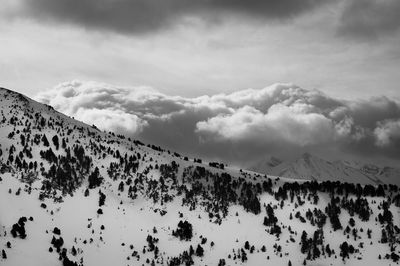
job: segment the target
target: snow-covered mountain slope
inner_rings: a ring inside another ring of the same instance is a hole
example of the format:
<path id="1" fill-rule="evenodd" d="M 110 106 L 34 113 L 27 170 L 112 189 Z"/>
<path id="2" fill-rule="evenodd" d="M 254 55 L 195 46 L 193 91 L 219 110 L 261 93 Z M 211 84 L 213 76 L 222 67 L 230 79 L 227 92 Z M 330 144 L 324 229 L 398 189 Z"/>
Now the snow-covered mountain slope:
<path id="1" fill-rule="evenodd" d="M 253 165 L 251 165 L 250 169 L 256 172 L 261 173 L 270 174 L 274 174 L 274 169 L 276 169 L 279 165 L 283 163 L 284 162 L 280 159 L 273 156 L 270 157 L 270 158 L 257 162 Z"/>
<path id="2" fill-rule="evenodd" d="M 177 153 L 108 132 L 101 132 L 94 126 L 89 126 L 59 113 L 20 94 L 0 88 L 0 265 L 276 265 L 392 265 L 399 260 L 400 218 L 400 199 L 398 187 L 390 185 L 364 186 L 334 182 L 309 182 L 305 180 L 274 177 L 234 168 L 217 162 L 205 162 L 197 158 L 187 158 Z"/>
<path id="3" fill-rule="evenodd" d="M 299 158 L 291 162 L 283 162 L 278 159 L 273 159 L 273 161 L 278 163 L 272 164 L 272 160 L 260 162 L 248 168 L 261 173 L 290 178 L 321 181 L 337 181 L 353 183 L 368 184 L 376 185 L 381 184 L 400 184 L 400 169 L 388 167 L 380 167 L 373 165 L 350 161 L 328 161 L 311 154 L 305 153 Z"/>
<path id="4" fill-rule="evenodd" d="M 382 167 L 376 165 L 363 163 L 359 162 L 355 162 L 343 161 L 340 163 L 342 163 L 358 170 L 366 175 L 373 177 L 374 177 L 383 183 L 388 184 L 395 184 L 399 185 L 400 183 L 400 170 L 399 168 L 387 167 L 388 166 Z"/>

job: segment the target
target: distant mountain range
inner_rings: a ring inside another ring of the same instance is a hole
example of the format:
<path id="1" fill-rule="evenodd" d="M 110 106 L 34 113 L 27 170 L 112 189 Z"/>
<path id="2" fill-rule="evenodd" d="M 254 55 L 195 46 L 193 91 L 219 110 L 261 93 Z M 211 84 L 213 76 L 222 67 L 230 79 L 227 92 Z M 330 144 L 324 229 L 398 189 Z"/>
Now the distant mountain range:
<path id="1" fill-rule="evenodd" d="M 249 167 L 249 170 L 275 176 L 279 176 L 296 179 L 300 179 L 322 181 L 337 181 L 353 183 L 368 184 L 372 184 L 373 185 L 390 183 L 400 185 L 400 169 L 391 167 L 381 167 L 376 165 L 363 163 L 354 161 L 347 161 L 341 160 L 333 161 L 329 161 L 309 153 L 304 153 L 298 159 L 291 161 L 284 161 L 275 157 L 270 157 L 269 159 L 261 161 Z"/>

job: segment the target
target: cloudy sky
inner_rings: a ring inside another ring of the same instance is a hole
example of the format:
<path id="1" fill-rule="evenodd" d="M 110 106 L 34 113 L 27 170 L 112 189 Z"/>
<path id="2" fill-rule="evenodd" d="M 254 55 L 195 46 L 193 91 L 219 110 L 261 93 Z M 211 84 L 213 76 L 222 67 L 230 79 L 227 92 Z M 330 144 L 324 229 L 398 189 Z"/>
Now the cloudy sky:
<path id="1" fill-rule="evenodd" d="M 400 159 L 400 102 L 384 96 L 374 97 L 367 100 L 345 100 L 332 97 L 318 90 L 307 90 L 293 84 L 276 84 L 260 89 L 246 89 L 227 94 L 223 93 L 206 96 L 193 97 L 171 96 L 147 87 L 121 87 L 95 82 L 72 81 L 63 83 L 50 90 L 39 93 L 35 99 L 50 105 L 62 112 L 90 124 L 94 124 L 101 128 L 124 134 L 180 152 L 186 155 L 217 159 L 243 166 L 273 155 L 283 159 L 292 159 L 304 152 L 310 152 L 328 159 L 357 159 L 363 161 L 376 161 L 393 164 Z"/>
<path id="2" fill-rule="evenodd" d="M 350 156 L 397 160 L 400 156 L 400 106 L 400 74 L 400 1 L 394 0 L 201 0 L 1 0 L 0 8 L 0 85 L 23 93 L 52 105 L 59 110 L 89 123 L 96 123 L 100 128 L 118 131 L 180 151 L 233 161 L 255 160 L 268 153 L 279 154 L 284 157 L 295 152 L 311 151 L 328 156 Z"/>

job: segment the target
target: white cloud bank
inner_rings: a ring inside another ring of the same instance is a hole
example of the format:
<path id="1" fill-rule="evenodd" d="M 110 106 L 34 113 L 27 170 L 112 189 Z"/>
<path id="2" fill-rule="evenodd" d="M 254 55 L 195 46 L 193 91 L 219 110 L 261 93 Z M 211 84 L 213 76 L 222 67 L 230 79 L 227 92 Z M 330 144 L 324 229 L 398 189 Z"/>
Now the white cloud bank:
<path id="1" fill-rule="evenodd" d="M 400 142 L 400 103 L 385 97 L 379 97 L 368 100 L 348 101 L 332 98 L 316 90 L 306 90 L 291 84 L 276 84 L 259 90 L 251 89 L 243 90 L 228 94 L 221 94 L 191 98 L 165 95 L 147 87 L 119 87 L 93 82 L 72 81 L 60 84 L 53 89 L 39 94 L 35 99 L 52 106 L 59 111 L 90 124 L 94 124 L 104 130 L 111 130 L 189 154 L 198 154 L 209 157 L 215 157 L 228 161 L 253 160 L 267 154 L 281 154 L 307 151 L 345 153 L 359 155 L 378 156 L 395 159 L 400 158 L 400 150 L 395 148 Z"/>
<path id="2" fill-rule="evenodd" d="M 232 115 L 219 115 L 211 118 L 206 121 L 201 121 L 197 123 L 197 132 L 207 132 L 224 139 L 229 139 L 238 141 L 248 139 L 252 139 L 264 143 L 281 141 L 297 145 L 304 146 L 311 144 L 327 142 L 332 139 L 334 129 L 332 122 L 321 114 L 307 112 L 308 106 L 295 105 L 289 106 L 280 103 L 272 105 L 266 114 L 252 107 L 247 105 L 238 109 Z"/>

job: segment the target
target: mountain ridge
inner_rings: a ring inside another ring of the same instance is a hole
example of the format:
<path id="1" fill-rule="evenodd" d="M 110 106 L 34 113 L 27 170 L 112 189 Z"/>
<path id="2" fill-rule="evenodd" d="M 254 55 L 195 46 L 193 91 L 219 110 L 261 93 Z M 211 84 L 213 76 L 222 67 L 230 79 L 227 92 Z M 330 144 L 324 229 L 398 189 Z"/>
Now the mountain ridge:
<path id="1" fill-rule="evenodd" d="M 372 184 L 376 185 L 381 184 L 400 184 L 400 169 L 385 166 L 381 167 L 371 164 L 338 160 L 329 161 L 308 153 L 304 153 L 298 158 L 292 161 L 280 161 L 280 164 L 272 165 L 268 162 L 262 161 L 249 167 L 250 170 L 266 174 L 291 178 L 298 178 L 319 181 L 328 180 L 355 183 L 368 184 Z"/>

